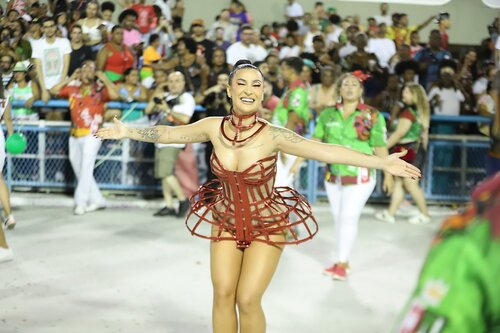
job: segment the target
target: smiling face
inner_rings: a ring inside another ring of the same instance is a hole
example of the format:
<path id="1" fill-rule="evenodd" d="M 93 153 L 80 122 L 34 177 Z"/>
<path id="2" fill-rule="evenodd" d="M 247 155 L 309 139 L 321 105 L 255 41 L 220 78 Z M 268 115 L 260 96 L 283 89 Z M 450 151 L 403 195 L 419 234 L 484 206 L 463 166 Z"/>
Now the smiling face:
<path id="1" fill-rule="evenodd" d="M 363 92 L 363 88 L 360 81 L 354 76 L 349 75 L 343 79 L 340 84 L 339 91 L 342 98 L 344 102 L 359 102 L 361 98 Z"/>
<path id="2" fill-rule="evenodd" d="M 251 114 L 256 112 L 261 104 L 263 99 L 263 77 L 258 70 L 251 68 L 244 68 L 236 71 L 230 85 L 228 86 L 227 91 L 228 96 L 232 98 L 232 105 L 237 114 Z"/>

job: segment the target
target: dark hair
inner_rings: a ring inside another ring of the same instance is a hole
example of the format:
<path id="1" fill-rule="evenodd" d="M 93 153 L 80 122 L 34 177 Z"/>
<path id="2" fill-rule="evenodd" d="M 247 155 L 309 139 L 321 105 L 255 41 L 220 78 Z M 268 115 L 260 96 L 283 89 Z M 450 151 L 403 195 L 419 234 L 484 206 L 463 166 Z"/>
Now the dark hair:
<path id="1" fill-rule="evenodd" d="M 250 25 L 246 24 L 245 24 L 241 26 L 241 33 L 245 30 L 252 30 L 253 32 L 253 29 Z"/>
<path id="2" fill-rule="evenodd" d="M 186 48 L 191 54 L 195 54 L 197 50 L 197 43 L 192 38 L 188 37 L 183 37 L 178 40 L 178 44 L 179 42 L 183 42 L 185 44 Z"/>
<path id="3" fill-rule="evenodd" d="M 316 35 L 318 36 L 314 36 L 312 40 L 314 42 L 312 43 L 317 42 L 325 43 L 324 38 L 320 35 Z"/>
<path id="4" fill-rule="evenodd" d="M 259 72 L 264 79 L 264 77 L 262 73 L 259 68 L 252 64 L 249 60 L 244 59 L 240 59 L 242 60 L 239 60 L 235 63 L 233 68 L 229 75 L 228 84 L 231 85 L 232 81 L 233 78 L 237 71 L 241 70 L 242 69 L 253 69 Z"/>
<path id="5" fill-rule="evenodd" d="M 70 32 L 71 32 L 76 28 L 81 29 L 79 30 L 83 30 L 82 26 L 78 24 L 74 24 L 71 28 Z"/>
<path id="6" fill-rule="evenodd" d="M 125 69 L 123 73 L 123 77 L 124 79 L 134 70 L 138 70 L 138 69 L 134 67 L 130 67 L 126 69 Z"/>
<path id="7" fill-rule="evenodd" d="M 52 16 L 48 16 L 44 17 L 41 21 L 42 23 L 42 27 L 44 23 L 52 21 L 55 25 L 56 23 L 56 21 L 54 17 Z"/>
<path id="8" fill-rule="evenodd" d="M 298 57 L 287 57 L 282 60 L 281 63 L 284 64 L 294 70 L 295 73 L 300 74 L 302 70 L 304 63 L 302 59 Z"/>
<path id="9" fill-rule="evenodd" d="M 113 33 L 118 29 L 123 29 L 121 30 L 125 29 L 121 26 L 119 25 L 114 25 L 112 29 L 111 28 L 111 33 Z"/>
<path id="10" fill-rule="evenodd" d="M 114 3 L 110 1 L 106 1 L 101 4 L 101 12 L 105 11 L 106 10 L 110 10 L 108 11 L 114 12 L 116 7 Z"/>
<path id="11" fill-rule="evenodd" d="M 299 26 L 297 22 L 293 19 L 291 19 L 286 22 L 286 27 L 289 32 L 295 32 L 299 30 Z"/>
<path id="12" fill-rule="evenodd" d="M 154 33 L 150 35 L 149 40 L 148 39 L 149 45 L 150 45 L 160 39 L 160 38 L 159 34 Z"/>
<path id="13" fill-rule="evenodd" d="M 8 15 L 12 12 L 14 12 L 19 15 L 19 12 L 18 11 L 14 9 L 10 9 L 7 13 L 6 16 L 10 16 Z"/>
<path id="14" fill-rule="evenodd" d="M 339 15 L 335 14 L 332 14 L 329 16 L 329 20 L 332 24 L 337 25 L 341 22 L 341 17 Z"/>

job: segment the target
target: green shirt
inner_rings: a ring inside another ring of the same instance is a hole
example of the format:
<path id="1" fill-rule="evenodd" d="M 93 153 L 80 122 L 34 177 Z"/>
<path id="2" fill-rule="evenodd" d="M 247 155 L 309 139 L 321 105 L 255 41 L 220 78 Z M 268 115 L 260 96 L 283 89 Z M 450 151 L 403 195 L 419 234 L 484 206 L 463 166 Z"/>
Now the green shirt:
<path id="1" fill-rule="evenodd" d="M 319 115 L 313 135 L 313 138 L 319 139 L 324 142 L 341 145 L 366 154 L 373 154 L 374 147 L 386 147 L 386 125 L 384 117 L 376 110 L 364 104 L 359 104 L 355 112 L 345 119 L 343 118 L 339 105 L 324 109 Z M 348 176 L 361 177 L 365 177 L 368 171 L 366 168 L 362 168 L 351 166 L 334 164 L 329 166 L 329 172 L 338 177 Z M 374 170 L 372 170 L 372 176 L 374 176 Z"/>
<path id="2" fill-rule="evenodd" d="M 285 127 L 288 121 L 289 112 L 294 112 L 304 121 L 294 130 L 299 134 L 305 133 L 310 117 L 308 94 L 305 84 L 302 81 L 298 80 L 292 83 L 287 91 L 280 100 L 273 113 L 272 124 Z"/>
<path id="3" fill-rule="evenodd" d="M 500 189 L 500 177 L 481 184 L 473 194 L 474 202 L 472 207 L 462 214 L 448 218 L 441 227 L 424 263 L 417 285 L 398 323 L 396 332 L 473 333 L 500 333 Z"/>
<path id="4" fill-rule="evenodd" d="M 392 123 L 391 128 L 392 131 L 395 131 L 398 125 L 400 119 L 406 119 L 410 120 L 412 124 L 410 128 L 406 134 L 402 137 L 398 143 L 402 144 L 416 142 L 420 140 L 422 130 L 422 126 L 418 119 L 417 110 L 414 106 L 405 106 L 405 108 L 398 114 L 398 118 Z"/>

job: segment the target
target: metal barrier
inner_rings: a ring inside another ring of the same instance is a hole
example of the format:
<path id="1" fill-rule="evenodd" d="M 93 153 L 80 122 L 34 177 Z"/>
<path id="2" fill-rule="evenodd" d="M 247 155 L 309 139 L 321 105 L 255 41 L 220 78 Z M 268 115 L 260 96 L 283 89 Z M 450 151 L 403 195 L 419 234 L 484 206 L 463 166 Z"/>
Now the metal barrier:
<path id="1" fill-rule="evenodd" d="M 8 154 L 5 170 L 8 187 L 55 188 L 72 188 L 74 184 L 74 177 L 68 157 L 69 122 L 48 122 L 43 121 L 15 123 L 14 129 L 23 132 L 27 139 L 29 148 L 22 154 L 13 156 Z M 485 177 L 485 158 L 489 139 L 479 136 L 431 135 L 428 151 L 427 163 L 424 169 L 422 182 L 427 199 L 441 201 L 464 201 L 468 199 L 471 188 Z M 121 141 L 104 141 L 99 151 L 97 160 L 105 158 L 104 162 L 94 170 L 96 179 L 101 189 L 137 191 L 160 191 L 159 182 L 153 178 L 154 162 L 154 145 L 130 140 Z M 295 187 L 312 202 L 326 195 L 324 188 L 324 180 L 325 164 L 310 160 L 303 164 Z M 447 116 L 434 116 L 430 119 L 434 122 L 489 122 L 489 118 L 470 116 L 451 117 Z M 33 104 L 38 107 L 68 108 L 68 101 L 58 100 L 45 103 L 38 101 Z M 371 199 L 387 199 L 382 190 L 382 182 L 378 182 Z M 110 102 L 107 107 L 125 109 L 130 107 L 130 103 Z M 147 104 L 141 103 L 135 106 L 140 111 Z M 23 104 L 14 101 L 12 105 L 17 107 Z M 314 131 L 314 123 L 312 123 L 309 132 Z M 198 106 L 196 111 L 202 111 L 202 107 Z"/>

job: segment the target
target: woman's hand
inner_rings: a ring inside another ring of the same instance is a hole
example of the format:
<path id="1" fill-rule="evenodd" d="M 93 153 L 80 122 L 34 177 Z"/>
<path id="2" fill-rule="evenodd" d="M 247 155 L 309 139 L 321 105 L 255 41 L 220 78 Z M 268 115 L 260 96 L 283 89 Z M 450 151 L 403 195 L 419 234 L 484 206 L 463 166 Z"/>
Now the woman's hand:
<path id="1" fill-rule="evenodd" d="M 399 158 L 406 155 L 407 151 L 403 151 L 401 152 L 392 154 L 388 156 L 384 159 L 384 163 L 383 170 L 395 176 L 417 179 L 421 177 L 421 173 L 419 169 L 407 162 Z"/>
<path id="2" fill-rule="evenodd" d="M 122 139 L 126 137 L 127 129 L 127 128 L 124 123 L 120 121 L 115 117 L 113 120 L 114 124 L 113 126 L 99 129 L 95 134 L 96 137 L 102 139 Z"/>

